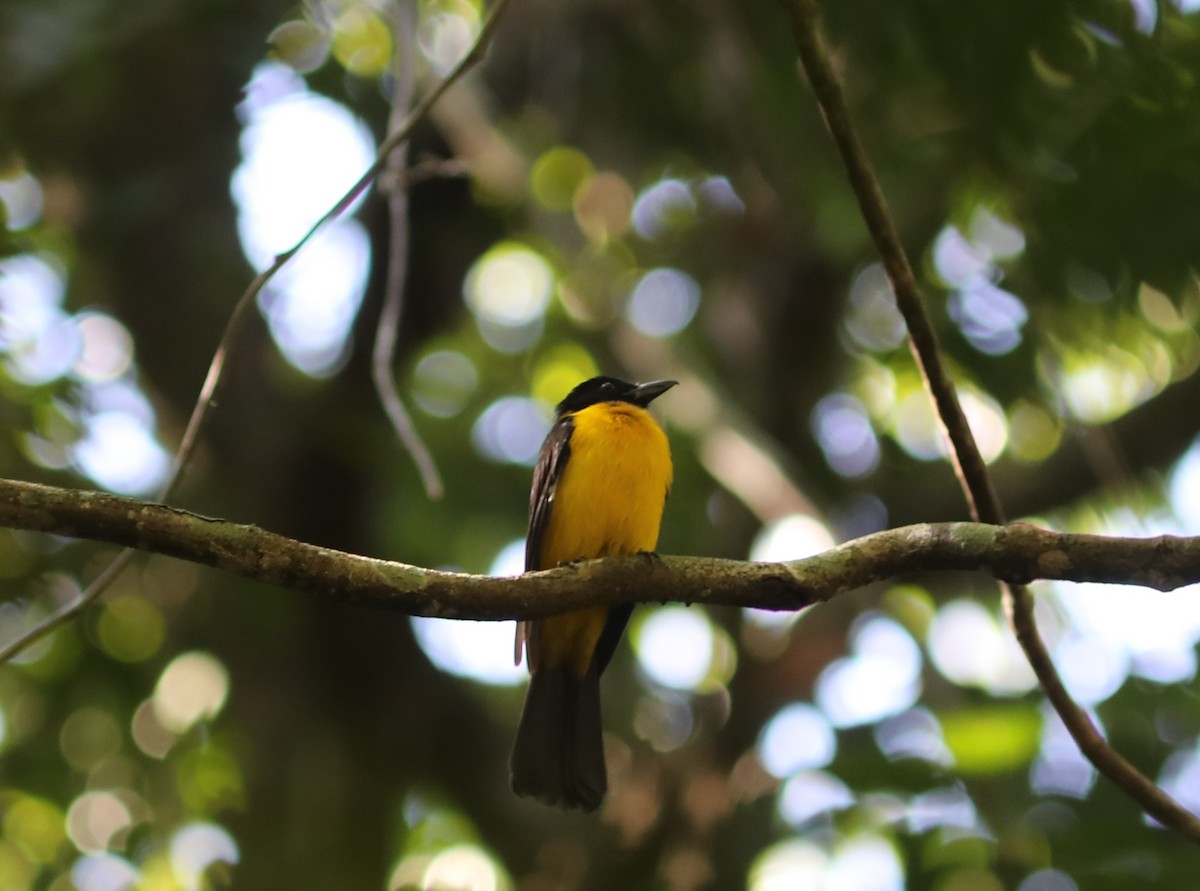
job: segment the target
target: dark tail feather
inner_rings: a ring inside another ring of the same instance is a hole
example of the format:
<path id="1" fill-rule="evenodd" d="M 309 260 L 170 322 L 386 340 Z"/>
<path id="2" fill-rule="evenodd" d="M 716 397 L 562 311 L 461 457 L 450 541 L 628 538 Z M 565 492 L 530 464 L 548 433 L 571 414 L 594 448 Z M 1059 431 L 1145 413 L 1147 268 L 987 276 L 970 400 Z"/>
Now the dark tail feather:
<path id="1" fill-rule="evenodd" d="M 591 811 L 599 807 L 606 790 L 606 772 L 603 751 L 598 674 L 594 666 L 581 678 L 564 669 L 543 669 L 532 675 L 511 758 L 511 783 L 517 795 L 534 797 L 543 803 Z"/>

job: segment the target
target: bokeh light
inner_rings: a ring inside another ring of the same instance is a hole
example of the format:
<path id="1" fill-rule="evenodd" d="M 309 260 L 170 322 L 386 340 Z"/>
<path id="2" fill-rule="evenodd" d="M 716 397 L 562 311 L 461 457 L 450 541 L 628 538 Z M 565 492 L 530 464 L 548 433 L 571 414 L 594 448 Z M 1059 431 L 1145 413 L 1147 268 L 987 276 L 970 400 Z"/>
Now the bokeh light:
<path id="1" fill-rule="evenodd" d="M 343 105 L 308 91 L 302 78 L 284 64 L 269 61 L 255 68 L 239 113 L 243 121 L 242 162 L 231 179 L 231 190 L 238 209 L 238 227 L 244 252 L 256 270 L 266 269 L 277 255 L 293 246 L 363 173 L 374 160 L 376 148 L 370 130 Z M 282 269 L 259 299 L 277 344 L 289 362 L 309 374 L 328 374 L 342 358 L 349 330 L 361 302 L 370 256 L 369 238 L 359 222 L 343 218 L 328 225 L 309 246 Z"/>
<path id="2" fill-rule="evenodd" d="M 634 713 L 633 728 L 636 734 L 658 752 L 669 752 L 680 747 L 690 739 L 695 728 L 695 717 L 688 697 L 668 690 L 658 690 L 639 697 Z"/>
<path id="3" fill-rule="evenodd" d="M 906 809 L 905 821 L 910 831 L 914 833 L 923 833 L 939 827 L 948 827 L 976 832 L 983 831 L 974 801 L 960 785 L 946 788 L 937 788 L 913 796 Z"/>
<path id="4" fill-rule="evenodd" d="M 410 831 L 406 841 L 406 852 L 393 869 L 387 885 L 388 891 L 410 891 L 415 888 L 431 891 L 510 891 L 513 883 L 504 868 L 491 852 L 476 841 L 477 831 L 470 818 L 411 793 L 404 800 L 404 819 Z"/>
<path id="5" fill-rule="evenodd" d="M 418 643 L 425 654 L 436 667 L 453 675 L 488 684 L 503 686 L 514 686 L 526 678 L 526 670 L 514 664 L 513 627 L 512 623 L 452 620 L 421 617 L 412 617 L 411 622 Z"/>
<path id="6" fill-rule="evenodd" d="M 271 50 L 270 57 L 286 64 L 298 73 L 302 74 L 309 73 L 319 68 L 328 58 L 330 47 L 330 39 L 326 29 L 316 26 L 308 18 L 292 20 L 282 23 L 269 34 L 266 41 Z"/>
<path id="7" fill-rule="evenodd" d="M 133 741 L 140 751 L 153 758 L 162 759 L 168 754 L 178 738 L 177 734 L 164 726 L 156 714 L 153 699 L 148 699 L 140 704 L 134 712 L 131 722 L 130 730 Z"/>
<path id="8" fill-rule="evenodd" d="M 241 766 L 228 745 L 209 736 L 203 745 L 178 753 L 173 762 L 179 799 L 190 813 L 213 813 L 224 809 L 245 807 L 244 779 Z"/>
<path id="9" fill-rule="evenodd" d="M 47 864 L 54 862 L 67 839 L 64 814 L 55 804 L 43 798 L 19 793 L 13 795 L 6 804 L 2 822 L 4 836 L 22 849 L 26 855 L 36 863 Z"/>
<path id="10" fill-rule="evenodd" d="M 113 845 L 119 834 L 127 832 L 132 824 L 132 816 L 122 800 L 108 791 L 90 791 L 76 798 L 68 810 L 66 823 L 68 835 L 75 846 L 83 853 L 98 853 L 106 850 Z"/>
<path id="11" fill-rule="evenodd" d="M 540 337 L 544 326 L 544 315 L 554 288 L 554 275 L 548 263 L 536 252 L 515 242 L 505 242 L 495 246 L 483 255 L 470 269 L 464 281 L 464 298 L 473 312 L 478 330 L 485 342 L 500 352 L 513 353 L 524 351 L 534 345 Z"/>
<path id="12" fill-rule="evenodd" d="M 902 343 L 906 332 L 906 326 L 896 304 L 889 280 L 881 264 L 873 263 L 862 269 L 856 276 L 850 288 L 845 321 L 847 332 L 857 345 L 868 351 L 881 352 L 894 349 Z"/>
<path id="13" fill-rule="evenodd" d="M 176 733 L 184 733 L 197 722 L 214 718 L 223 708 L 229 692 L 229 675 L 223 664 L 215 657 L 207 653 L 192 650 L 177 656 L 164 670 L 158 680 L 153 699 L 155 714 L 162 726 Z"/>
<path id="14" fill-rule="evenodd" d="M 903 864 L 894 846 L 884 838 L 871 834 L 859 834 L 842 839 L 831 855 L 813 842 L 794 839 L 776 844 L 759 854 L 751 866 L 747 884 L 749 891 L 795 891 L 801 889 L 816 891 L 901 891 L 905 886 Z"/>
<path id="15" fill-rule="evenodd" d="M 958 325 L 964 336 L 975 348 L 989 355 L 1002 355 L 1012 351 L 1021 343 L 1023 327 L 1028 320 L 1028 311 L 1021 299 L 987 280 L 981 278 L 971 282 L 952 295 L 949 304 L 949 315 Z"/>
<path id="16" fill-rule="evenodd" d="M 145 661 L 157 652 L 165 637 L 165 621 L 159 608 L 148 600 L 134 595 L 124 595 L 115 598 L 106 603 L 97 623 L 97 634 L 100 644 L 108 655 L 121 662 L 133 663 Z"/>
<path id="17" fill-rule="evenodd" d="M 231 191 L 239 209 L 238 225 L 244 251 L 256 269 L 265 269 L 277 254 L 293 246 L 348 189 L 375 159 L 375 146 L 369 128 L 341 104 L 309 92 L 303 79 L 283 64 L 267 62 L 255 67 L 239 112 L 244 127 L 241 140 L 242 161 L 231 179 Z"/>
<path id="18" fill-rule="evenodd" d="M 805 514 L 796 513 L 781 518 L 763 527 L 755 538 L 750 550 L 749 559 L 758 562 L 772 562 L 802 559 L 832 548 L 835 542 L 830 532 L 819 520 Z"/>
<path id="19" fill-rule="evenodd" d="M 26 170 L 21 170 L 14 175 L 10 175 L 0 178 L 0 202 L 3 206 L 3 221 L 6 228 L 15 231 L 26 229 L 36 223 L 41 216 L 44 204 L 44 193 L 40 182 Z"/>
<path id="20" fill-rule="evenodd" d="M 866 409 L 859 400 L 849 394 L 835 393 L 821 399 L 813 409 L 811 424 L 814 435 L 820 445 L 831 468 L 841 475 L 852 478 L 867 475 L 877 467 L 880 457 L 880 447 Z"/>
<path id="21" fill-rule="evenodd" d="M 1003 453 L 1008 441 L 1007 418 L 1003 410 L 992 397 L 973 389 L 964 389 L 960 395 L 961 405 L 984 462 L 990 463 L 996 460 Z"/>
<path id="22" fill-rule="evenodd" d="M 799 512 L 785 516 L 766 525 L 760 530 L 750 548 L 749 559 L 758 562 L 777 562 L 800 559 L 820 553 L 834 546 L 834 540 L 827 527 L 814 517 Z M 783 629 L 794 623 L 800 614 L 794 611 L 771 611 L 754 608 L 743 609 L 743 617 L 752 625 L 766 628 Z"/>
<path id="23" fill-rule="evenodd" d="M 71 713 L 63 723 L 59 732 L 59 744 L 64 757 L 73 768 L 82 772 L 88 771 L 107 758 L 117 753 L 121 746 L 121 730 L 114 717 L 104 710 L 91 706 L 84 706 Z"/>
<path id="24" fill-rule="evenodd" d="M 457 844 L 449 847 L 435 855 L 430 861 L 425 870 L 421 887 L 430 891 L 442 891 L 447 888 L 456 891 L 507 891 L 512 885 L 500 864 L 484 850 L 473 844 Z"/>
<path id="25" fill-rule="evenodd" d="M 1144 370 L 1135 358 L 1114 349 L 1109 356 L 1088 356 L 1070 359 L 1059 383 L 1063 400 L 1072 417 L 1089 424 L 1099 425 L 1120 417 L 1147 395 Z"/>
<path id="26" fill-rule="evenodd" d="M 558 146 L 543 153 L 533 165 L 530 175 L 530 191 L 537 202 L 549 210 L 560 211 L 572 210 L 574 197 L 580 187 L 595 171 L 589 158 L 580 150 L 564 146 Z"/>
<path id="27" fill-rule="evenodd" d="M 649 271 L 640 278 L 632 290 L 626 309 L 626 315 L 633 326 L 642 333 L 654 337 L 668 337 L 681 331 L 691 322 L 700 304 L 700 287 L 692 277 L 677 269 L 661 267 Z"/>
<path id="28" fill-rule="evenodd" d="M 992 275 L 992 265 L 984 250 L 967 239 L 956 226 L 944 227 L 934 241 L 932 256 L 934 267 L 943 282 L 952 288 L 960 288 L 980 279 L 989 279 Z"/>
<path id="29" fill-rule="evenodd" d="M 1178 461 L 1170 475 L 1168 486 L 1168 494 L 1172 511 L 1182 525 L 1181 533 L 1193 535 L 1200 534 L 1200 497 L 1196 497 L 1200 490 L 1200 438 L 1197 438 Z"/>
<path id="30" fill-rule="evenodd" d="M 1083 706 L 1095 706 L 1105 701 L 1117 691 L 1128 677 L 1130 666 L 1128 650 L 1112 642 L 1070 630 L 1053 647 L 1052 654 L 1063 682 L 1072 697 Z"/>
<path id="31" fill-rule="evenodd" d="M 80 380 L 94 382 L 104 382 L 113 380 L 123 375 L 131 367 L 133 348 L 132 338 L 125 326 L 108 315 L 96 312 L 84 312 L 76 316 L 76 324 L 80 335 L 81 347 L 72 369 L 74 375 Z"/>
<path id="32" fill-rule="evenodd" d="M 501 549 L 497 554 L 488 570 L 488 575 L 499 577 L 513 577 L 522 574 L 525 569 L 525 559 L 526 543 L 525 538 L 520 538 L 512 541 Z"/>
<path id="33" fill-rule="evenodd" d="M 542 442 L 550 428 L 550 422 L 541 403 L 530 398 L 513 396 L 499 399 L 487 407 L 477 420 L 472 429 L 472 441 L 479 453 L 493 461 L 533 466 Z"/>
<path id="34" fill-rule="evenodd" d="M 50 382 L 66 374 L 81 351 L 78 328 L 61 308 L 65 290 L 65 274 L 50 255 L 23 254 L 0 260 L 0 351 L 6 371 L 17 381 L 34 386 Z"/>
<path id="35" fill-rule="evenodd" d="M 574 195 L 573 208 L 576 222 L 582 232 L 594 242 L 601 243 L 624 234 L 630 226 L 630 217 L 634 202 L 634 194 L 627 181 L 617 173 L 601 172 L 586 178 Z"/>
<path id="36" fill-rule="evenodd" d="M 510 622 L 482 622 L 413 617 L 411 623 L 418 643 L 424 653 L 436 667 L 451 674 L 487 684 L 512 687 L 526 679 L 527 671 L 514 661 L 514 624 Z M 519 576 L 524 570 L 525 539 L 516 539 L 501 548 L 488 570 L 489 576 Z"/>
<path id="37" fill-rule="evenodd" d="M 1037 794 L 1085 798 L 1097 780 L 1097 770 L 1083 754 L 1056 712 L 1048 703 L 1041 703 L 1042 731 L 1039 750 L 1030 770 L 1030 785 Z M 1094 713 L 1089 712 L 1089 716 L 1103 736 L 1105 728 Z"/>
<path id="38" fill-rule="evenodd" d="M 905 886 L 903 865 L 894 846 L 882 837 L 867 834 L 851 837 L 838 847 L 828 867 L 821 891 L 902 891 Z"/>
<path id="39" fill-rule="evenodd" d="M 1063 427 L 1059 419 L 1044 408 L 1028 400 L 1020 399 L 1010 409 L 1008 423 L 1010 454 L 1020 462 L 1035 463 L 1045 460 L 1059 447 L 1063 433 Z"/>
<path id="40" fill-rule="evenodd" d="M 332 27 L 332 53 L 339 63 L 350 73 L 365 78 L 376 78 L 388 70 L 393 54 L 392 33 L 388 23 L 365 1 L 343 3 L 341 14 L 334 20 Z"/>
<path id="41" fill-rule="evenodd" d="M 1136 586 L 1118 586 L 1093 583 L 1057 583 L 1053 585 L 1056 600 L 1076 630 L 1062 639 L 1060 658 L 1071 658 L 1074 668 L 1063 670 L 1071 679 L 1068 685 L 1090 703 L 1102 701 L 1119 687 L 1130 671 L 1163 684 L 1191 680 L 1196 674 L 1196 646 L 1200 639 L 1200 604 L 1196 595 L 1199 586 L 1190 586 L 1167 593 Z M 1106 530 L 1109 534 L 1140 536 L 1178 530 L 1148 527 L 1114 517 Z M 1131 597 L 1136 598 L 1138 609 L 1130 611 L 1127 607 Z"/>
<path id="42" fill-rule="evenodd" d="M 704 206 L 727 214 L 743 214 L 746 209 L 746 204 L 736 190 L 728 177 L 721 175 L 711 175 L 702 180 L 696 188 L 696 192 Z"/>
<path id="43" fill-rule="evenodd" d="M 896 408 L 892 430 L 897 442 L 910 456 L 923 461 L 932 461 L 943 457 L 947 451 L 941 425 L 928 394 L 922 390 L 914 389 L 902 398 Z"/>
<path id="44" fill-rule="evenodd" d="M 532 374 L 531 391 L 533 396 L 547 406 L 554 406 L 578 384 L 597 375 L 599 371 L 596 361 L 586 349 L 577 343 L 567 341 L 559 343 L 538 359 Z"/>
<path id="45" fill-rule="evenodd" d="M 1138 287 L 1138 308 L 1143 318 L 1153 326 L 1164 332 L 1172 333 L 1188 331 L 1191 321 L 1175 304 L 1168 295 L 1144 282 Z"/>
<path id="46" fill-rule="evenodd" d="M 643 238 L 650 240 L 658 239 L 689 224 L 695 217 L 697 210 L 697 203 L 687 183 L 681 179 L 667 178 L 655 183 L 641 192 L 633 205 L 632 216 L 634 230 Z"/>
<path id="47" fill-rule="evenodd" d="M 992 612 L 974 600 L 957 600 L 946 603 L 939 609 L 929 630 L 926 643 L 933 663 L 941 674 L 956 685 L 982 687 L 993 695 L 1008 696 L 1024 694 L 1034 686 L 1036 679 L 1013 637 Z"/>
<path id="48" fill-rule="evenodd" d="M 1043 869 L 1035 872 L 1026 877 L 1018 887 L 1016 891 L 1078 891 L 1079 887 L 1073 879 L 1062 871 L 1053 869 Z"/>
<path id="49" fill-rule="evenodd" d="M 968 227 L 971 244 L 985 256 L 994 261 L 1002 261 L 1012 259 L 1020 255 L 1026 248 L 1026 239 L 1024 233 L 1017 226 L 1002 219 L 985 206 L 981 205 L 975 209 Z"/>
<path id="50" fill-rule="evenodd" d="M 948 768 L 954 760 L 945 743 L 940 724 L 936 716 L 926 708 L 918 706 L 883 720 L 874 727 L 874 737 L 881 752 L 890 760 L 899 760 L 907 758 L 915 758 Z"/>
<path id="51" fill-rule="evenodd" d="M 170 466 L 170 456 L 155 438 L 150 426 L 130 414 L 122 411 L 102 411 L 87 417 L 84 426 L 84 436 L 74 447 L 74 461 L 80 470 L 106 489 L 125 495 L 144 495 L 158 488 L 165 479 Z"/>
<path id="52" fill-rule="evenodd" d="M 842 781 L 823 771 L 807 771 L 796 774 L 786 781 L 779 793 L 778 808 L 780 816 L 793 827 L 799 828 L 812 819 L 823 814 L 848 808 L 854 804 L 854 795 Z"/>
<path id="53" fill-rule="evenodd" d="M 989 355 L 1001 355 L 1012 351 L 1021 343 L 1023 327 L 1028 320 L 1028 312 L 1022 299 L 998 286 L 1003 274 L 998 263 L 1023 253 L 1025 245 L 1024 235 L 1016 226 L 1002 220 L 984 206 L 975 209 L 967 234 L 954 225 L 944 227 L 935 240 L 932 251 L 933 265 L 941 279 L 951 289 L 948 310 L 964 337 L 977 349 Z"/>
<path id="54" fill-rule="evenodd" d="M 677 690 L 695 690 L 708 676 L 714 653 L 713 630 L 708 618 L 702 611 L 681 606 L 669 606 L 650 611 L 634 628 L 632 638 L 639 665 L 653 683 Z"/>
<path id="55" fill-rule="evenodd" d="M 867 613 L 857 620 L 851 632 L 851 655 L 837 659 L 823 670 L 816 682 L 815 700 L 834 727 L 849 727 L 873 722 L 905 710 L 914 704 L 921 691 L 920 677 L 922 665 L 920 649 L 909 633 L 898 623 L 884 615 Z"/>
<path id="56" fill-rule="evenodd" d="M 179 829 L 172 838 L 170 844 L 170 862 L 174 876 L 184 891 L 205 891 L 212 886 L 205 874 L 217 863 L 235 865 L 239 862 L 239 851 L 236 842 L 224 828 L 212 823 L 199 822 L 189 824 Z"/>
<path id="57" fill-rule="evenodd" d="M 1168 757 L 1162 768 L 1158 782 L 1165 792 L 1173 797 L 1182 806 L 1194 812 L 1200 809 L 1200 743 L 1189 749 L 1185 749 L 1174 752 Z"/>
<path id="58" fill-rule="evenodd" d="M 428 414 L 443 418 L 452 417 L 464 409 L 476 391 L 479 383 L 479 374 L 473 362 L 465 354 L 451 350 L 435 350 L 422 357 L 415 366 L 413 376 L 412 396 L 415 403 Z"/>
<path id="59" fill-rule="evenodd" d="M 768 847 L 757 856 L 750 867 L 747 885 L 748 891 L 796 891 L 800 889 L 822 889 L 821 879 L 828 861 L 827 855 L 816 844 L 798 839 L 791 839 Z"/>
<path id="60" fill-rule="evenodd" d="M 70 872 L 71 883 L 77 891 L 130 891 L 140 883 L 141 875 L 138 869 L 125 858 L 109 853 L 88 854 L 75 861 Z"/>
<path id="61" fill-rule="evenodd" d="M 489 250 L 473 265 L 465 280 L 464 292 L 469 308 L 482 320 L 506 327 L 523 327 L 539 319 L 547 308 L 554 285 L 554 276 L 547 262 L 536 252 L 516 242 L 502 242 Z"/>
<path id="62" fill-rule="evenodd" d="M 480 25 L 478 8 L 466 0 L 446 0 L 432 4 L 422 4 L 422 13 L 417 32 L 418 44 L 426 58 L 439 76 L 447 74 L 467 52 L 477 36 Z"/>
<path id="63" fill-rule="evenodd" d="M 984 705 L 943 712 L 940 717 L 945 741 L 958 771 L 963 774 L 978 774 L 982 775 L 1008 773 L 1027 765 L 1037 752 L 1041 721 L 1037 712 L 1030 704 L 997 702 Z"/>
<path id="64" fill-rule="evenodd" d="M 829 722 L 823 713 L 811 705 L 801 702 L 787 705 L 775 714 L 762 730 L 758 742 L 758 753 L 764 768 L 773 776 L 782 779 L 801 771 L 823 768 L 832 762 L 837 750 L 836 736 Z"/>
<path id="65" fill-rule="evenodd" d="M 303 251 L 275 276 L 260 297 L 260 305 L 265 313 L 272 336 L 288 360 L 301 371 L 313 376 L 329 375 L 339 367 L 348 348 L 349 331 L 359 307 L 365 289 L 371 254 L 369 237 L 364 227 L 352 220 L 343 220 L 326 227 L 308 243 Z"/>

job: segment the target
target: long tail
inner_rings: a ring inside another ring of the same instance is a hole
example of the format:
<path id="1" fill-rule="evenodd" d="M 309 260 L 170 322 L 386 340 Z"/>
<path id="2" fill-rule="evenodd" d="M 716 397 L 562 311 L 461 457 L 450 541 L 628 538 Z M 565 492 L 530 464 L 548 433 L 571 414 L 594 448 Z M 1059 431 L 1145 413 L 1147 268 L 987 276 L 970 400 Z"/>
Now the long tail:
<path id="1" fill-rule="evenodd" d="M 565 669 L 543 668 L 532 675 L 511 758 L 511 783 L 515 794 L 537 798 L 542 803 L 592 811 L 599 807 L 607 786 L 603 748 L 598 671 L 594 665 L 582 678 Z"/>

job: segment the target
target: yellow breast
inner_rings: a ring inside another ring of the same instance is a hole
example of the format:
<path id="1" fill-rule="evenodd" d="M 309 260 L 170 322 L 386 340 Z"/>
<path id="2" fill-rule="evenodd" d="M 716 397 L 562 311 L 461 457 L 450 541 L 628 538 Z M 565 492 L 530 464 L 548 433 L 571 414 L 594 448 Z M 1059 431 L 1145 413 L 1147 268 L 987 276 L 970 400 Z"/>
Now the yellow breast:
<path id="1" fill-rule="evenodd" d="M 540 552 L 542 568 L 550 568 L 562 562 L 655 549 L 657 542 L 664 503 L 672 478 L 672 466 L 667 438 L 659 423 L 645 410 L 627 403 L 600 403 L 574 413 L 569 459 L 554 491 L 549 521 Z"/>

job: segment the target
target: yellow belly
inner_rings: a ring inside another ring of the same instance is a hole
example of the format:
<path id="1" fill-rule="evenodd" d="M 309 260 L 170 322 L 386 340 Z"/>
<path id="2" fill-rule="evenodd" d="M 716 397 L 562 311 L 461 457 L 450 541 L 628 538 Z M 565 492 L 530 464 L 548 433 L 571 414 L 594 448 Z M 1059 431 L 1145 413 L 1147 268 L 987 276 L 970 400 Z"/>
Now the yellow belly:
<path id="1" fill-rule="evenodd" d="M 550 516 L 540 548 L 540 568 L 550 568 L 565 562 L 653 550 L 657 543 L 663 508 L 673 475 L 667 439 L 661 427 L 646 410 L 624 403 L 601 403 L 575 413 L 569 460 L 556 486 Z M 539 632 L 539 660 L 546 666 L 570 665 L 580 676 L 586 672 L 607 617 L 607 608 L 598 607 L 544 620 Z"/>

